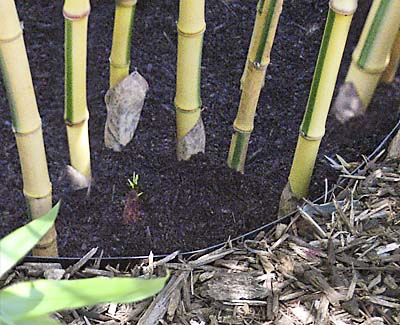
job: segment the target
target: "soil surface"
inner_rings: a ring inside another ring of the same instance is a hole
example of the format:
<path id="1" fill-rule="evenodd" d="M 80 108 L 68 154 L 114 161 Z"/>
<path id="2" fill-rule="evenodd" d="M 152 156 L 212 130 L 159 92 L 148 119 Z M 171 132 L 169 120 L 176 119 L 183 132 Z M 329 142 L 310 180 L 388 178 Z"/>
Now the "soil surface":
<path id="1" fill-rule="evenodd" d="M 178 1 L 139 1 L 136 12 L 132 50 L 132 64 L 149 82 L 150 88 L 135 137 L 121 153 L 114 153 L 103 146 L 103 138 L 106 110 L 103 98 L 108 86 L 108 58 L 110 51 L 113 21 L 114 1 L 92 1 L 88 40 L 88 106 L 91 114 L 90 125 L 92 168 L 95 182 L 90 193 L 68 191 L 58 179 L 69 160 L 63 117 L 64 67 L 62 1 L 17 1 L 20 18 L 24 24 L 24 33 L 39 107 L 42 118 L 49 169 L 53 185 L 54 200 L 64 199 L 57 223 L 61 256 L 78 256 L 95 245 L 104 250 L 105 256 L 122 256 L 155 253 L 168 253 L 178 249 L 182 251 L 205 247 L 243 233 L 275 219 L 280 193 L 286 183 L 302 117 L 304 112 L 328 8 L 328 0 L 285 1 L 273 49 L 265 87 L 261 95 L 244 176 L 225 167 L 233 123 L 240 97 L 239 84 L 252 31 L 257 0 L 221 0 L 207 1 L 207 30 L 205 35 L 202 69 L 203 118 L 207 135 L 206 154 L 197 156 L 187 162 L 177 162 L 175 156 L 175 119 L 174 106 L 176 47 L 176 23 L 178 16 Z M 322 192 L 324 179 L 334 182 L 337 176 L 328 165 L 323 155 L 334 156 L 337 152 L 348 161 L 361 160 L 361 154 L 369 154 L 397 122 L 400 81 L 399 77 L 392 85 L 380 85 L 366 115 L 341 126 L 331 115 L 322 143 L 311 188 L 311 196 Z M 28 221 L 22 189 L 22 180 L 4 87 L 0 88 L 0 135 L 4 144 L 0 149 L 0 171 L 3 185 L 0 189 L 0 237 Z M 133 225 L 123 224 L 122 214 L 129 189 L 127 182 L 134 172 L 140 175 L 140 219 Z M 371 1 L 360 1 L 359 9 L 354 18 L 338 82 L 342 83 Z"/>

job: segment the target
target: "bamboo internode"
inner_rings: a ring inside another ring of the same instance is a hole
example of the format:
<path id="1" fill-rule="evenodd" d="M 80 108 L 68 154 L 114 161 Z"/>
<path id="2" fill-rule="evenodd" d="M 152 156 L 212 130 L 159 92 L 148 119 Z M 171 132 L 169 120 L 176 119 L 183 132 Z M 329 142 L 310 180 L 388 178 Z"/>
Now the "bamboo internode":
<path id="1" fill-rule="evenodd" d="M 369 13 L 358 43 L 352 55 L 352 61 L 345 82 L 353 84 L 364 108 L 368 106 L 382 74 L 386 69 L 390 60 L 390 53 L 400 26 L 400 0 L 374 0 Z"/>
<path id="2" fill-rule="evenodd" d="M 228 158 L 228 166 L 243 173 L 249 140 L 254 127 L 254 118 L 261 90 L 264 85 L 265 76 L 267 67 L 270 61 L 270 54 L 283 4 L 283 0 L 259 0 L 257 7 L 257 13 L 247 60 L 243 75 L 241 81 L 241 97 L 238 112 L 233 124 L 234 131 L 231 142 Z"/>
<path id="3" fill-rule="evenodd" d="M 357 7 L 357 1 L 331 0 L 323 37 L 314 74 L 305 114 L 301 126 L 297 144 L 287 186 L 281 198 L 281 212 L 283 213 L 288 209 L 284 207 L 285 202 L 291 202 L 293 198 L 299 199 L 307 195 L 310 182 L 321 140 L 324 135 L 326 121 L 344 49 L 353 15 Z"/>
<path id="4" fill-rule="evenodd" d="M 88 124 L 89 114 L 86 101 L 86 68 L 87 46 L 87 32 L 88 18 L 90 11 L 90 4 L 89 0 L 66 0 L 64 4 L 63 12 L 65 20 L 65 112 L 64 116 L 66 124 L 71 164 L 76 170 L 89 179 L 91 178 L 90 158 L 90 154 L 88 130 Z"/>
<path id="5" fill-rule="evenodd" d="M 198 144 L 193 148 L 189 148 L 187 153 L 183 154 L 178 150 L 178 159 L 189 159 L 191 155 L 200 152 L 204 152 L 205 135 L 202 127 L 201 114 L 201 100 L 200 91 L 201 65 L 203 37 L 206 28 L 205 17 L 205 0 L 180 0 L 179 14 L 179 18 L 177 26 L 178 34 L 178 43 L 176 93 L 175 99 L 176 113 L 178 149 L 182 142 L 186 142 L 185 146 L 190 146 L 190 142 Z M 192 130 L 200 130 L 192 136 L 203 138 L 198 141 L 187 141 L 186 138 Z"/>
<path id="6" fill-rule="evenodd" d="M 36 219 L 51 209 L 52 205 L 52 189 L 48 172 L 40 118 L 37 106 L 26 50 L 15 4 L 13 0 L 5 0 L 0 2 L 0 64 L 12 114 L 13 129 L 19 154 L 24 187 L 23 191 L 28 203 L 31 219 Z M 39 243 L 33 251 L 33 255 L 47 255 L 54 256 L 58 255 L 56 239 L 56 232 L 54 226 Z"/>
<path id="7" fill-rule="evenodd" d="M 400 58 L 400 29 L 399 29 L 390 54 L 390 58 L 389 63 L 386 68 L 381 77 L 381 81 L 385 83 L 391 83 L 394 79 L 396 72 L 398 69 Z"/>
<path id="8" fill-rule="evenodd" d="M 110 88 L 114 87 L 117 84 L 129 75 L 131 47 L 131 38 L 137 0 L 117 0 L 115 13 L 113 35 L 112 46 L 110 58 Z"/>

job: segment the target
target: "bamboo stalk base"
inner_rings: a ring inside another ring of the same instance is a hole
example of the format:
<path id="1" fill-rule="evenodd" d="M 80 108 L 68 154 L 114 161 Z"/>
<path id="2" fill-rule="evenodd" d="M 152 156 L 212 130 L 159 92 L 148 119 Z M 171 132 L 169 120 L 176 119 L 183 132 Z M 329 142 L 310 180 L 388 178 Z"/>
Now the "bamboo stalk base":
<path id="1" fill-rule="evenodd" d="M 386 158 L 389 159 L 400 159 L 400 131 L 398 131 L 396 135 L 391 142 L 389 146 L 387 156 Z"/>
<path id="2" fill-rule="evenodd" d="M 130 63 L 126 64 L 127 65 L 122 66 L 115 64 L 110 60 L 110 89 L 112 89 L 125 79 L 129 74 Z"/>
<path id="3" fill-rule="evenodd" d="M 191 156 L 196 154 L 205 152 L 205 143 L 206 139 L 204 125 L 201 117 L 200 117 L 194 127 L 182 138 L 178 139 L 177 146 L 177 160 L 188 160 Z"/>
<path id="4" fill-rule="evenodd" d="M 289 182 L 288 181 L 282 192 L 280 199 L 278 214 L 278 218 L 286 215 L 296 210 L 298 205 L 299 201 L 295 195 L 292 190 Z"/>
<path id="5" fill-rule="evenodd" d="M 400 30 L 399 30 L 395 39 L 391 53 L 389 63 L 385 70 L 382 74 L 381 79 L 380 81 L 384 83 L 392 83 L 394 79 L 399 66 L 400 58 Z"/>
<path id="6" fill-rule="evenodd" d="M 84 176 L 88 179 L 88 184 L 90 184 L 91 178 L 91 171 L 90 150 L 88 128 L 88 117 L 81 122 L 73 123 L 69 121 L 65 121 L 66 123 L 67 137 L 69 146 L 69 150 L 71 165 Z"/>
<path id="7" fill-rule="evenodd" d="M 244 169 L 245 163 L 251 132 L 246 132 L 235 130 L 232 136 L 232 138 L 228 158 L 227 163 L 229 167 L 244 174 Z"/>
<path id="8" fill-rule="evenodd" d="M 54 225 L 39 242 L 33 249 L 33 255 L 38 256 L 58 256 L 57 237 L 57 233 Z M 45 214 L 51 209 L 52 205 L 52 201 L 51 194 L 43 198 L 31 198 L 26 196 L 29 209 L 29 213 L 33 220 Z"/>
<path id="9" fill-rule="evenodd" d="M 33 249 L 31 253 L 35 256 L 58 256 L 58 250 L 56 238 L 57 235 L 55 227 L 53 226 L 42 239 Z"/>
<path id="10" fill-rule="evenodd" d="M 353 84 L 355 90 L 363 106 L 367 108 L 374 94 L 376 88 L 380 80 L 382 72 L 383 72 L 385 68 L 372 71 L 365 69 L 360 68 L 356 63 L 352 62 L 349 69 L 345 83 L 349 83 Z"/>

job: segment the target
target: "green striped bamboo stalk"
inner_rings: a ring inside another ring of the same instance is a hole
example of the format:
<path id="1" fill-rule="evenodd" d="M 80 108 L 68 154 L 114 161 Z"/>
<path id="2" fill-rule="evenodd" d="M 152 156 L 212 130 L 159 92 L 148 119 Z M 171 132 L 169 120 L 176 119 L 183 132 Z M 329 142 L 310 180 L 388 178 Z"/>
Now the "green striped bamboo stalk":
<path id="1" fill-rule="evenodd" d="M 177 26 L 178 36 L 177 73 L 175 104 L 176 110 L 177 132 L 177 156 L 178 160 L 187 160 L 193 155 L 200 152 L 204 152 L 205 148 L 205 134 L 200 112 L 201 108 L 200 83 L 201 71 L 201 64 L 203 37 L 206 28 L 205 17 L 205 0 L 180 0 L 179 13 L 179 18 Z"/>
<path id="2" fill-rule="evenodd" d="M 398 69 L 400 58 L 400 29 L 399 29 L 390 54 L 390 60 L 388 65 L 383 73 L 381 77 L 381 82 L 388 83 L 389 83 L 393 82 L 396 72 Z"/>
<path id="3" fill-rule="evenodd" d="M 65 112 L 64 116 L 66 125 L 68 140 L 71 165 L 81 174 L 89 180 L 91 179 L 90 154 L 88 127 L 89 114 L 86 101 L 86 68 L 87 46 L 87 32 L 88 18 L 90 11 L 90 4 L 89 0 L 65 0 L 64 5 L 63 12 L 65 20 Z"/>
<path id="4" fill-rule="evenodd" d="M 257 13 L 245 68 L 241 81 L 241 97 L 238 112 L 235 120 L 233 124 L 234 131 L 232 137 L 228 158 L 228 166 L 243 173 L 244 169 L 248 145 L 251 133 L 254 127 L 254 118 L 261 90 L 264 85 L 266 70 L 270 60 L 270 54 L 283 4 L 283 0 L 259 0 L 257 7 Z"/>
<path id="5" fill-rule="evenodd" d="M 315 163 L 320 143 L 325 131 L 325 125 L 343 53 L 353 15 L 357 7 L 357 0 L 346 1 L 342 0 L 331 0 L 323 37 L 314 74 L 305 114 L 300 129 L 300 131 L 288 182 L 281 196 L 280 214 L 284 214 L 290 212 L 298 199 L 307 196 L 308 189 Z"/>
<path id="6" fill-rule="evenodd" d="M 29 212 L 33 220 L 40 217 L 52 208 L 52 189 L 49 177 L 42 132 L 41 121 L 38 110 L 25 46 L 16 8 L 13 0 L 1 0 L 0 5 L 0 64 L 11 110 L 13 127 L 20 159 L 23 181 L 23 191 L 28 203 Z M 33 255 L 48 256 L 58 256 L 56 237 L 56 231 L 53 226 L 33 250 Z"/>
<path id="7" fill-rule="evenodd" d="M 129 71 L 131 50 L 131 38 L 137 0 L 116 0 L 116 8 L 115 13 L 113 34 L 112 47 L 110 58 L 110 88 L 114 87 L 117 84 L 129 75 Z"/>
<path id="8" fill-rule="evenodd" d="M 400 27 L 400 0 L 374 0 L 369 13 L 358 43 L 352 55 L 352 61 L 346 78 L 345 83 L 353 86 L 362 106 L 359 109 L 364 111 L 368 106 L 382 74 L 385 70 L 389 63 L 390 53 L 397 33 Z"/>

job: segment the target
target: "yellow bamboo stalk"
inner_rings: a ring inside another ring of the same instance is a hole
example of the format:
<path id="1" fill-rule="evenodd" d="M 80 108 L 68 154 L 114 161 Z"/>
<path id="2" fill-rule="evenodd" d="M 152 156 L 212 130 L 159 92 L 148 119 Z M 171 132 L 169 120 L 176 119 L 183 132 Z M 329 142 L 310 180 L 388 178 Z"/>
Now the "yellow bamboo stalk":
<path id="1" fill-rule="evenodd" d="M 116 0 L 116 8 L 115 13 L 113 34 L 112 47 L 110 58 L 110 88 L 114 87 L 118 83 L 128 76 L 129 72 L 130 60 L 131 36 L 137 0 Z"/>
<path id="2" fill-rule="evenodd" d="M 400 29 L 399 29 L 391 51 L 389 64 L 388 65 L 383 73 L 381 77 L 381 82 L 388 83 L 389 83 L 393 82 L 396 72 L 398 69 L 400 58 Z"/>
<path id="3" fill-rule="evenodd" d="M 175 103 L 176 109 L 177 131 L 178 148 L 183 140 L 197 125 L 202 124 L 200 111 L 201 111 L 200 83 L 201 71 L 201 64 L 203 37 L 206 28 L 205 17 L 205 0 L 180 0 L 179 13 L 179 18 L 177 26 L 178 34 L 177 74 Z M 200 146 L 187 155 L 180 155 L 178 149 L 178 159 L 189 159 L 190 155 L 204 150 L 204 146 Z M 195 136 L 204 137 L 204 129 Z M 200 140 L 203 144 L 206 141 Z"/>
<path id="4" fill-rule="evenodd" d="M 237 115 L 233 124 L 234 131 L 232 137 L 228 158 L 228 166 L 243 173 L 249 140 L 254 127 L 254 118 L 261 90 L 264 85 L 266 70 L 270 60 L 270 55 L 281 11 L 282 11 L 283 0 L 259 0 L 257 7 L 257 13 L 248 55 L 243 75 L 241 81 L 241 97 Z"/>
<path id="5" fill-rule="evenodd" d="M 307 196 L 308 190 L 318 151 L 321 140 L 325 132 L 325 125 L 343 53 L 353 15 L 357 7 L 357 0 L 345 1 L 347 0 L 331 0 L 329 4 L 330 7 L 323 37 L 315 70 L 305 113 L 300 130 L 300 132 L 289 177 L 289 181 L 281 197 L 281 213 L 285 213 L 292 208 L 288 202 Z"/>
<path id="6" fill-rule="evenodd" d="M 89 179 L 91 178 L 90 155 L 88 128 L 89 113 L 87 108 L 86 95 L 86 68 L 87 46 L 87 32 L 88 18 L 90 11 L 90 4 L 89 0 L 65 0 L 64 5 L 63 12 L 65 19 L 65 112 L 64 116 L 66 125 L 71 165 L 84 176 Z"/>
<path id="7" fill-rule="evenodd" d="M 26 50 L 15 4 L 13 0 L 1 0 L 0 5 L 0 64 L 4 80 L 12 115 L 13 129 L 19 154 L 23 180 L 23 191 L 27 201 L 30 215 L 32 219 L 38 218 L 52 208 L 52 189 L 48 172 L 40 118 L 37 106 Z M 53 227 L 38 244 L 33 251 L 33 255 L 48 256 L 58 256 L 55 227 Z"/>
<path id="8" fill-rule="evenodd" d="M 364 26 L 358 43 L 352 55 L 352 61 L 346 78 L 345 83 L 352 83 L 364 108 L 368 107 L 374 92 L 382 74 L 389 64 L 390 54 L 396 35 L 400 27 L 400 0 L 374 0 Z"/>

